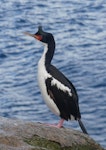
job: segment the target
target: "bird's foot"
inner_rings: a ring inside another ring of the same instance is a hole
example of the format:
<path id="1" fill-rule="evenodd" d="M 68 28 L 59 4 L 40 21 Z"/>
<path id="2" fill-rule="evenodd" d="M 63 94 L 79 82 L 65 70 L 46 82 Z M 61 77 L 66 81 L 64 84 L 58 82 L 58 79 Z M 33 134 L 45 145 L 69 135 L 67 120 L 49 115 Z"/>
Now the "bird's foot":
<path id="1" fill-rule="evenodd" d="M 45 124 L 48 126 L 52 127 L 61 128 L 58 124 Z"/>
<path id="2" fill-rule="evenodd" d="M 64 119 L 61 119 L 58 124 L 45 124 L 52 127 L 60 128 L 64 126 L 63 125 Z"/>

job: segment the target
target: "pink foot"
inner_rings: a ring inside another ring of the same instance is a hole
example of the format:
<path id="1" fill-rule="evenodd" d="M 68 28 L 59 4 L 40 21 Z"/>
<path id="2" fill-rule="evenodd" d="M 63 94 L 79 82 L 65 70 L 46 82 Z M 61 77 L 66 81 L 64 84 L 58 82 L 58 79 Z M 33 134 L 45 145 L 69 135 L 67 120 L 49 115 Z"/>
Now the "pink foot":
<path id="1" fill-rule="evenodd" d="M 56 124 L 46 124 L 46 125 L 58 128 L 61 128 L 63 125 L 64 119 L 61 119 L 58 124 L 54 125 Z"/>

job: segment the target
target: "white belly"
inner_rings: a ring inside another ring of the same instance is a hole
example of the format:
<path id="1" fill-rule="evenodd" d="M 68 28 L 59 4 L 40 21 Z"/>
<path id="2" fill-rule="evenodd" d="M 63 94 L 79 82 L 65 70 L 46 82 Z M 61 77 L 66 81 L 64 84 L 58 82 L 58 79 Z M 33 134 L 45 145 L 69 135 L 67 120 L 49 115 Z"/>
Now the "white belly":
<path id="1" fill-rule="evenodd" d="M 47 72 L 43 63 L 42 64 L 42 60 L 40 60 L 38 64 L 38 82 L 42 96 L 45 102 L 50 109 L 54 114 L 59 116 L 60 114 L 60 112 L 58 108 L 54 102 L 48 94 L 47 91 L 45 81 L 48 77 L 51 77 L 51 75 L 47 73 Z"/>

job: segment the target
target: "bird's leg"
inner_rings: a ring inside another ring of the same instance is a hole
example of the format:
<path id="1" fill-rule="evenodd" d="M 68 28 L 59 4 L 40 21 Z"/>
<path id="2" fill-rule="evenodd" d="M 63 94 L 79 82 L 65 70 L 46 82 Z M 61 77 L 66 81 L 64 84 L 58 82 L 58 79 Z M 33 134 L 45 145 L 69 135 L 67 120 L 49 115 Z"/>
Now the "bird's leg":
<path id="1" fill-rule="evenodd" d="M 64 119 L 61 119 L 57 125 L 58 128 L 61 128 L 63 125 Z"/>
<path id="2" fill-rule="evenodd" d="M 61 119 L 57 125 L 55 124 L 46 124 L 46 125 L 54 127 L 61 128 L 63 125 L 64 119 Z"/>

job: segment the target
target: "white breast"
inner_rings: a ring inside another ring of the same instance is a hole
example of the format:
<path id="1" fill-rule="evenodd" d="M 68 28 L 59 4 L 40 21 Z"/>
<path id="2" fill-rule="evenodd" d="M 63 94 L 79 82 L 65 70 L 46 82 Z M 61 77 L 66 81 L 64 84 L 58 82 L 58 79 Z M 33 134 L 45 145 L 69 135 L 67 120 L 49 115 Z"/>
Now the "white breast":
<path id="1" fill-rule="evenodd" d="M 45 49 L 43 54 L 38 64 L 38 82 L 42 96 L 45 102 L 50 109 L 53 113 L 59 116 L 60 114 L 60 112 L 58 108 L 54 102 L 48 94 L 47 91 L 45 81 L 45 80 L 50 77 L 52 76 L 48 73 L 47 72 L 44 64 L 45 62 L 45 54 L 47 51 L 47 45 L 45 45 Z"/>

